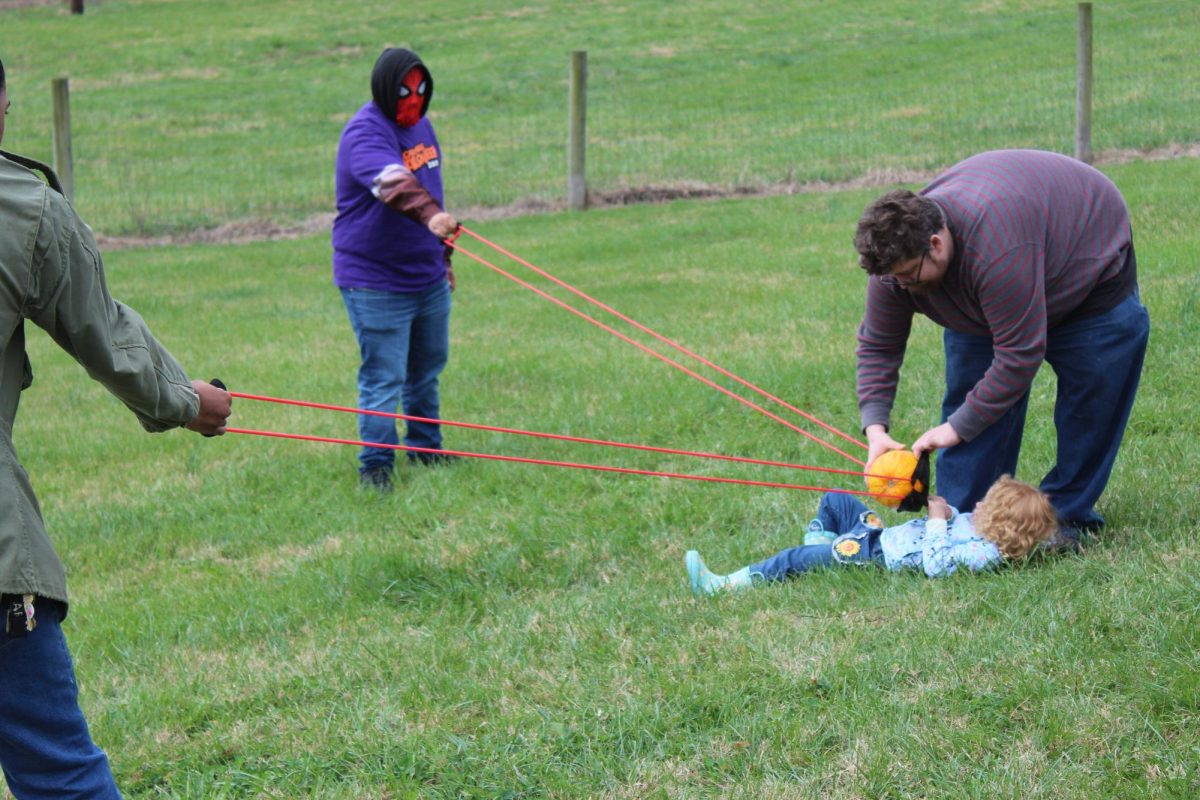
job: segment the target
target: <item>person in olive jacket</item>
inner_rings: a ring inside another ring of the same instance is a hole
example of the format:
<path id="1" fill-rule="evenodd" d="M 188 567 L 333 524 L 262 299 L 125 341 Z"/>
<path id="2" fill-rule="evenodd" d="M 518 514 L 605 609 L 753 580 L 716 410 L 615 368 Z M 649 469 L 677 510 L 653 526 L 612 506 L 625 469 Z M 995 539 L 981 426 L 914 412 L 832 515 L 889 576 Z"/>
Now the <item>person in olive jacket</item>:
<path id="1" fill-rule="evenodd" d="M 25 348 L 25 320 L 44 330 L 94 378 L 119 398 L 150 432 L 182 427 L 207 435 L 222 435 L 231 410 L 231 395 L 212 384 L 189 380 L 181 366 L 156 340 L 139 314 L 110 296 L 95 238 L 62 194 L 53 172 L 36 162 L 0 151 L 0 599 L 4 628 L 0 635 L 0 760 L 11 793 L 18 798 L 120 798 L 105 754 L 92 740 L 78 701 L 73 667 L 60 624 L 68 612 L 65 570 L 49 539 L 30 481 L 13 448 L 13 429 L 21 392 L 32 384 L 33 374 Z M 9 103 L 3 66 L 0 62 L 0 108 L 7 114 Z M 4 117 L 0 115 L 0 142 L 4 133 Z"/>

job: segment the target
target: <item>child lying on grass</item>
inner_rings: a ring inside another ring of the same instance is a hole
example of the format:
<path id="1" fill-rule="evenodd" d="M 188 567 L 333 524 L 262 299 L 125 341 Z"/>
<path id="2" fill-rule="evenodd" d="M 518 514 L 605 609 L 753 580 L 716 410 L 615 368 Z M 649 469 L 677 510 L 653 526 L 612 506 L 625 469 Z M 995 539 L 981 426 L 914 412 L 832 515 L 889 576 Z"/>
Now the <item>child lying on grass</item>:
<path id="1" fill-rule="evenodd" d="M 1005 475 L 994 483 L 972 513 L 961 514 L 938 496 L 929 496 L 927 517 L 884 529 L 881 519 L 851 494 L 827 493 L 821 498 L 816 518 L 810 523 L 804 545 L 787 549 L 765 560 L 724 576 L 709 571 L 697 550 L 687 551 L 686 564 L 694 595 L 711 595 L 722 589 L 746 588 L 763 581 L 781 581 L 802 573 L 836 564 L 860 564 L 881 563 L 890 570 L 921 567 L 929 578 L 952 574 L 960 564 L 973 572 L 988 569 L 1008 560 L 1023 558 L 1039 544 L 1059 532 L 1059 521 L 1048 497 L 1039 490 Z"/>

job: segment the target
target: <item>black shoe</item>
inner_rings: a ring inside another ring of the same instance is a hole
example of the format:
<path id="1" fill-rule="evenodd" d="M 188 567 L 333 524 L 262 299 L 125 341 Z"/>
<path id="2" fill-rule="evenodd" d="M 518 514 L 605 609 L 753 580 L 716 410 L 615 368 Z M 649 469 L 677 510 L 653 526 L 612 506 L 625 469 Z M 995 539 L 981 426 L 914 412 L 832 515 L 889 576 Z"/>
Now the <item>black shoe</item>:
<path id="1" fill-rule="evenodd" d="M 1068 521 L 1062 526 L 1076 531 L 1080 534 L 1080 538 L 1086 538 L 1101 533 L 1106 525 L 1105 519 L 1093 519 L 1081 522 L 1073 521 Z"/>
<path id="2" fill-rule="evenodd" d="M 413 452 L 409 451 L 407 455 L 410 464 L 431 467 L 439 467 L 452 465 L 460 460 L 460 456 L 438 452 Z"/>
<path id="3" fill-rule="evenodd" d="M 393 490 L 392 479 L 392 469 L 389 467 L 378 466 L 360 470 L 360 484 L 363 488 L 374 489 L 383 494 L 389 493 Z"/>
<path id="4" fill-rule="evenodd" d="M 1081 552 L 1083 544 L 1081 533 L 1078 529 L 1071 527 L 1062 527 L 1048 538 L 1039 543 L 1037 547 L 1038 551 L 1048 554 L 1077 554 Z"/>

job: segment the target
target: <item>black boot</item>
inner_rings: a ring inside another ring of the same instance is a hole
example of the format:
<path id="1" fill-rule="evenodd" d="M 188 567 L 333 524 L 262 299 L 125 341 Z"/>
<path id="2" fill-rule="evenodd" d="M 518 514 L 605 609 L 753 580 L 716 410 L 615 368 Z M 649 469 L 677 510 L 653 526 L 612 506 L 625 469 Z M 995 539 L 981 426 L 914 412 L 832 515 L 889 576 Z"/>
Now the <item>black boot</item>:
<path id="1" fill-rule="evenodd" d="M 392 475 L 392 468 L 387 466 L 375 466 L 360 470 L 360 485 L 365 488 L 374 489 L 383 494 L 389 493 L 393 490 Z"/>

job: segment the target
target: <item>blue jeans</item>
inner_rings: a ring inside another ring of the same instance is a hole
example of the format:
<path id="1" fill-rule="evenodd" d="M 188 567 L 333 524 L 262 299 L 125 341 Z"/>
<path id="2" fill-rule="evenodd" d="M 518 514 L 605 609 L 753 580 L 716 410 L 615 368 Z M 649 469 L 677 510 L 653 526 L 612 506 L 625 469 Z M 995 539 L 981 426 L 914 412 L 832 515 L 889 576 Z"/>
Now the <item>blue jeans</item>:
<path id="1" fill-rule="evenodd" d="M 1063 324 L 1048 331 L 1045 359 L 1054 370 L 1058 381 L 1054 415 L 1057 438 L 1057 461 L 1039 485 L 1047 493 L 1064 524 L 1081 527 L 1097 527 L 1105 521 L 1093 508 L 1107 484 L 1124 433 L 1137 390 L 1149 336 L 1149 317 L 1136 292 L 1107 313 Z M 1020 401 L 973 440 L 938 452 L 936 475 L 938 493 L 962 512 L 970 512 L 997 478 L 1006 472 L 1015 476 L 1029 396 L 1027 391 Z M 993 355 L 991 338 L 946 330 L 944 334 L 947 388 L 942 407 L 943 422 L 957 409 L 991 364 Z"/>
<path id="2" fill-rule="evenodd" d="M 788 548 L 765 560 L 749 567 L 749 573 L 761 575 L 764 580 L 772 581 L 784 580 L 804 572 L 828 567 L 836 563 L 831 543 Z M 862 520 L 864 514 L 871 510 L 853 495 L 829 492 L 822 496 L 816 518 L 827 532 L 838 534 L 871 530 Z M 866 558 L 873 560 L 883 560 L 878 536 L 871 536 L 868 541 Z"/>
<path id="3" fill-rule="evenodd" d="M 69 798 L 100 800 L 120 798 L 105 754 L 93 742 L 80 706 L 73 667 L 61 626 L 63 606 L 54 600 L 34 599 L 36 628 L 21 638 L 6 633 L 0 624 L 0 764 L 11 792 L 21 800 L 65 800 Z"/>
<path id="4" fill-rule="evenodd" d="M 358 373 L 358 406 L 363 409 L 395 413 L 402 402 L 403 414 L 434 419 L 439 417 L 438 379 L 448 360 L 451 295 L 448 283 L 443 281 L 421 292 L 399 293 L 350 288 L 341 290 L 351 325 L 360 348 L 361 364 Z M 359 414 L 358 423 L 360 439 L 366 442 L 399 445 L 396 422 L 393 418 Z M 440 426 L 432 423 L 408 422 L 403 443 L 412 447 L 442 449 Z M 364 447 L 359 456 L 362 471 L 378 467 L 391 468 L 394 463 L 395 449 Z"/>

